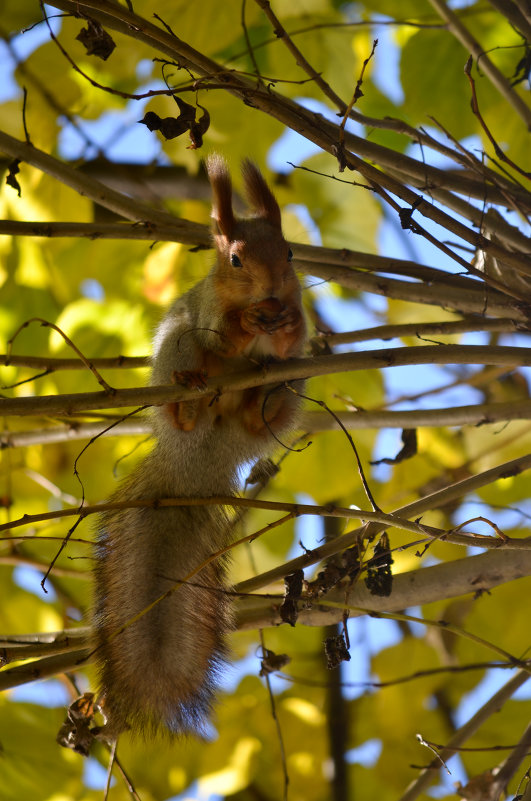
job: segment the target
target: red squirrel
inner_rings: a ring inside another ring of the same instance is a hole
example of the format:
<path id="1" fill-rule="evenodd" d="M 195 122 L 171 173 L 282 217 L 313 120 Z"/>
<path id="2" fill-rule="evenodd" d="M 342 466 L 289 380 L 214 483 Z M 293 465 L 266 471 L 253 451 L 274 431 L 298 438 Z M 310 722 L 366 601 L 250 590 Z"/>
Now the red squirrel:
<path id="1" fill-rule="evenodd" d="M 161 730 L 177 733 L 202 730 L 211 710 L 217 674 L 227 655 L 226 636 L 233 624 L 227 594 L 226 561 L 212 560 L 187 582 L 177 585 L 207 558 L 230 542 L 229 520 L 219 505 L 156 507 L 132 508 L 106 513 L 100 519 L 96 550 L 94 631 L 106 733 L 113 738 L 125 730 L 146 735 Z M 163 319 L 154 338 L 151 382 L 154 386 L 176 382 L 199 387 L 206 376 L 224 375 L 272 360 L 301 356 L 306 340 L 300 285 L 292 265 L 292 252 L 282 233 L 280 207 L 256 165 L 246 160 L 242 168 L 245 191 L 253 216 L 241 219 L 233 214 L 231 178 L 225 161 L 217 155 L 209 158 L 206 166 L 213 193 L 213 237 L 217 260 L 207 276 L 174 302 Z M 154 447 L 112 498 L 119 501 L 181 497 L 227 496 L 236 493 L 238 468 L 270 453 L 280 437 L 294 427 L 300 403 L 298 396 L 286 386 L 271 385 L 202 398 L 167 404 L 153 409 Z M 176 588 L 162 600 L 145 610 L 171 588 Z"/>

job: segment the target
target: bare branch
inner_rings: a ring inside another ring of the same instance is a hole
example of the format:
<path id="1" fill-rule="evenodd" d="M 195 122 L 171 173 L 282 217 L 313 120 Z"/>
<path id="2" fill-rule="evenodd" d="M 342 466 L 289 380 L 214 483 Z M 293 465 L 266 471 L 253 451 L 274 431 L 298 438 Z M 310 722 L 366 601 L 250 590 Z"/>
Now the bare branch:
<path id="1" fill-rule="evenodd" d="M 335 410 L 333 418 L 327 413 L 307 411 L 303 413 L 299 426 L 306 434 L 340 429 L 336 416 L 345 428 L 350 431 L 371 429 L 458 426 L 468 425 L 475 426 L 518 420 L 531 420 L 531 401 L 524 400 L 456 407 L 452 408 L 421 409 L 394 411 L 379 410 L 375 411 L 360 410 L 351 412 Z M 70 422 L 66 425 L 24 431 L 0 432 L 0 449 L 26 447 L 37 444 L 54 444 L 60 442 L 83 440 L 95 437 L 134 436 L 149 436 L 153 431 L 148 417 L 116 423 L 113 429 L 108 430 L 108 420 L 92 423 Z"/>
<path id="2" fill-rule="evenodd" d="M 357 583 L 349 592 L 350 604 L 358 609 L 352 609 L 352 616 L 396 611 L 413 605 L 417 605 L 491 588 L 531 573 L 531 552 L 516 552 L 496 551 L 400 574 L 394 578 L 392 595 L 386 598 L 371 595 L 364 585 Z M 62 672 L 84 667 L 90 654 L 87 648 L 80 648 L 88 629 L 82 629 L 79 640 L 72 643 L 74 650 L 4 670 L 0 672 L 0 691 Z M 272 605 L 270 598 L 250 597 L 239 602 L 238 629 L 245 630 L 275 625 L 281 622 L 277 612 L 278 601 Z M 299 621 L 307 625 L 322 625 L 341 619 L 344 606 L 344 589 L 330 594 L 330 601 L 337 600 L 338 607 L 319 606 L 301 613 Z M 530 673 L 523 669 L 517 675 L 521 677 L 519 683 L 511 679 L 513 691 L 524 683 Z M 446 748 L 463 743 L 465 738 L 456 742 L 452 739 Z M 440 594 L 444 587 L 444 597 Z M 428 770 L 429 781 L 432 775 Z"/>
<path id="3" fill-rule="evenodd" d="M 339 283 L 349 288 L 414 302 L 447 307 L 465 314 L 487 314 L 505 316 L 510 313 L 515 320 L 526 321 L 528 313 L 524 305 L 461 275 L 456 276 L 412 261 L 354 251 L 295 244 L 293 250 L 298 269 L 303 273 Z M 151 212 L 145 206 L 146 221 L 132 226 L 125 223 L 102 224 L 74 223 L 31 223 L 16 221 L 0 221 L 0 233 L 34 236 L 86 236 L 90 238 L 114 238 L 176 241 L 202 248 L 212 247 L 208 227 L 175 217 L 173 227 L 149 218 Z M 366 270 L 416 277 L 428 284 L 377 277 L 367 274 Z M 349 269 L 350 265 L 360 270 Z"/>
<path id="4" fill-rule="evenodd" d="M 445 748 L 440 751 L 439 757 L 446 762 L 456 752 L 455 750 L 470 738 L 493 714 L 498 713 L 503 704 L 529 679 L 529 672 L 525 670 L 520 670 L 477 711 L 463 726 L 459 728 L 451 738 Z M 428 767 L 422 770 L 419 776 L 407 789 L 398 801 L 413 801 L 436 779 L 438 770 L 440 766 L 439 760 L 433 760 Z"/>
<path id="5" fill-rule="evenodd" d="M 29 662 L 19 666 L 13 667 L 0 671 L 0 691 L 47 678 L 66 672 L 70 672 L 85 668 L 90 651 L 87 647 L 79 650 L 71 651 Z"/>
<path id="6" fill-rule="evenodd" d="M 211 395 L 215 397 L 223 393 L 253 387 L 339 372 L 428 364 L 479 364 L 516 366 L 531 366 L 531 354 L 528 348 L 491 346 L 429 345 L 422 347 L 406 348 L 402 347 L 358 353 L 343 353 L 319 356 L 308 359 L 292 359 L 236 373 L 226 377 L 218 376 L 206 379 L 204 389 L 190 389 L 173 385 L 126 389 L 117 389 L 111 397 L 105 392 L 82 393 L 52 396 L 6 398 L 0 399 L 0 415 L 29 415 L 33 414 L 70 415 L 79 411 L 172 403 Z"/>
<path id="7" fill-rule="evenodd" d="M 531 455 L 527 455 L 475 475 L 429 494 L 395 510 L 399 517 L 416 518 L 430 510 L 438 508 L 454 501 L 501 478 L 513 476 L 531 467 Z M 238 590 L 244 592 L 253 592 L 274 582 L 295 571 L 316 563 L 338 552 L 356 544 L 361 536 L 369 537 L 377 534 L 385 529 L 385 524 L 371 524 L 367 527 L 351 531 L 334 540 L 321 546 L 302 556 L 294 558 L 277 568 L 272 569 L 238 584 Z"/>

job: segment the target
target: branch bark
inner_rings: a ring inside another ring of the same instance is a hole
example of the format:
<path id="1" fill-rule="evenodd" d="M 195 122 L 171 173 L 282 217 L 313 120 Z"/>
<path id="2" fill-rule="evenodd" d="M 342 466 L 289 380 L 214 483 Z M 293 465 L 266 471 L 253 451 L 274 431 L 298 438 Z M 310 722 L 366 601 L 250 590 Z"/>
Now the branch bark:
<path id="1" fill-rule="evenodd" d="M 471 425 L 476 426 L 516 420 L 531 420 L 531 400 L 446 408 L 393 411 L 359 411 L 349 412 L 334 410 L 334 415 L 324 412 L 307 412 L 302 415 L 299 427 L 300 431 L 311 433 L 340 430 L 339 420 L 344 428 L 350 431 L 389 428 L 411 428 Z M 95 437 L 134 436 L 149 436 L 152 432 L 150 421 L 144 417 L 120 422 L 109 429 L 109 419 L 93 423 L 70 422 L 64 425 L 24 431 L 0 431 L 0 449 L 26 447 L 38 444 L 54 444 L 60 442 L 91 439 Z"/>
<path id="2" fill-rule="evenodd" d="M 436 601 L 489 590 L 501 584 L 531 575 L 531 551 L 506 552 L 494 551 L 396 575 L 393 580 L 393 590 L 389 597 L 373 596 L 361 581 L 348 588 L 343 585 L 327 594 L 321 606 L 318 601 L 309 609 L 301 609 L 297 622 L 304 625 L 317 626 L 328 625 L 341 621 L 345 607 L 349 609 L 349 617 L 386 612 L 396 612 L 412 606 L 427 604 Z M 279 608 L 282 600 L 280 596 L 275 599 L 255 597 L 238 602 L 237 627 L 242 630 L 275 626 L 281 623 Z M 336 606 L 326 606 L 327 600 Z"/>
<path id="3" fill-rule="evenodd" d="M 394 612 L 410 606 L 482 591 L 531 574 L 531 551 L 523 552 L 495 551 L 398 575 L 394 578 L 392 595 L 387 598 L 373 596 L 360 582 L 349 589 L 347 603 L 351 617 L 382 612 Z M 90 651 L 82 646 L 86 629 L 83 629 L 72 650 L 0 671 L 0 691 L 61 673 L 85 667 L 89 660 Z M 275 626 L 281 623 L 278 608 L 282 600 L 280 596 L 274 603 L 268 598 L 249 598 L 239 601 L 237 611 L 237 629 L 242 630 Z M 336 608 L 316 605 L 313 609 L 302 611 L 297 621 L 303 625 L 320 626 L 339 621 L 342 617 L 345 601 L 345 587 L 329 594 L 328 600 L 339 604 Z M 29 645 L 29 652 L 34 647 Z"/>
<path id="4" fill-rule="evenodd" d="M 214 76 L 225 84 L 227 90 L 301 134 L 330 154 L 337 156 L 340 139 L 339 125 L 331 123 L 271 89 L 264 90 L 249 78 L 233 71 L 229 71 L 175 36 L 132 13 L 105 0 L 55 0 L 54 5 L 75 15 L 85 11 L 106 26 L 141 40 L 201 76 Z M 376 168 L 361 159 L 369 158 L 380 164 L 384 156 L 394 166 L 402 157 L 398 153 L 346 132 L 344 139 L 346 147 L 352 150 L 343 154 L 346 165 L 360 172 L 378 192 L 393 193 L 408 205 L 473 246 L 482 248 L 494 257 L 524 273 L 531 274 L 531 268 L 526 257 L 506 249 L 448 215 L 384 171 Z M 408 172 L 416 168 L 426 180 L 426 165 L 411 159 Z M 386 195 L 382 194 L 387 203 L 391 199 Z M 441 181 L 432 181 L 437 186 Z"/>
<path id="5" fill-rule="evenodd" d="M 82 411 L 152 405 L 158 405 L 201 397 L 208 395 L 214 397 L 226 392 L 242 390 L 246 388 L 341 372 L 429 364 L 468 364 L 503 365 L 514 368 L 518 366 L 531 366 L 531 352 L 527 348 L 494 346 L 490 347 L 449 345 L 406 348 L 402 347 L 361 353 L 341 353 L 315 357 L 308 359 L 292 359 L 236 373 L 226 377 L 215 377 L 206 379 L 204 391 L 170 386 L 117 389 L 110 392 L 79 393 L 67 395 L 33 397 L 5 398 L 0 399 L 0 415 L 30 415 L 34 414 L 67 415 Z"/>

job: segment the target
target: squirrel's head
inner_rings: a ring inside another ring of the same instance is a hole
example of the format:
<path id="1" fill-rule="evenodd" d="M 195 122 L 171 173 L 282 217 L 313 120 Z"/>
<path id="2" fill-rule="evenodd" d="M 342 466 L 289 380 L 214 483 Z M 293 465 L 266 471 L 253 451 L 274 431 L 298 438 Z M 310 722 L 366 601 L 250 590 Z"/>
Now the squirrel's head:
<path id="1" fill-rule="evenodd" d="M 253 216 L 238 219 L 234 214 L 232 204 L 232 184 L 228 167 L 224 159 L 218 155 L 212 155 L 207 162 L 207 170 L 213 193 L 213 204 L 212 215 L 214 222 L 213 234 L 218 258 L 218 268 L 223 279 L 235 294 L 234 299 L 236 303 L 241 299 L 242 304 L 261 301 L 270 298 L 285 299 L 295 291 L 299 291 L 299 285 L 291 263 L 292 252 L 282 233 L 280 207 L 257 166 L 249 160 L 243 161 L 242 170 L 246 198 Z"/>

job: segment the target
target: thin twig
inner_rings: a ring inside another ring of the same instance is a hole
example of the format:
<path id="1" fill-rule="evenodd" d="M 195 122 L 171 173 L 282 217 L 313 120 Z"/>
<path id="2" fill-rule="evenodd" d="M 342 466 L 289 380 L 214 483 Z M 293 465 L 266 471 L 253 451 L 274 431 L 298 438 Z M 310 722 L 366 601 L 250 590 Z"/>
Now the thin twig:
<path id="1" fill-rule="evenodd" d="M 265 681 L 269 697 L 271 709 L 271 714 L 274 721 L 278 740 L 283 777 L 283 801 L 287 801 L 288 797 L 289 783 L 289 776 L 285 745 L 279 718 L 277 712 L 275 698 L 272 690 L 269 672 L 266 670 L 261 673 Z M 262 628 L 259 633 L 261 647 L 263 658 L 265 658 L 267 651 L 265 644 L 265 638 Z"/>
<path id="2" fill-rule="evenodd" d="M 370 61 L 374 55 L 378 42 L 378 39 L 373 40 L 371 52 L 363 62 L 361 70 L 351 99 L 343 115 L 343 118 L 339 127 L 339 142 L 342 147 L 344 144 L 344 136 L 346 123 L 352 112 L 354 106 L 357 102 L 359 98 L 363 96 L 361 89 L 363 82 L 365 71 Z"/>
<path id="3" fill-rule="evenodd" d="M 473 60 L 471 55 L 466 63 L 464 70 L 470 84 L 472 96 L 471 101 L 471 108 L 492 145 L 497 157 L 506 163 L 518 172 L 522 176 L 529 179 L 531 178 L 531 172 L 526 171 L 519 167 L 513 160 L 509 158 L 498 144 L 487 125 L 480 111 L 476 91 L 474 78 L 472 76 L 471 72 Z"/>
<path id="4" fill-rule="evenodd" d="M 448 25 L 451 32 L 467 51 L 473 55 L 475 59 L 481 58 L 483 70 L 493 85 L 501 95 L 504 100 L 508 102 L 526 124 L 527 128 L 531 131 L 531 111 L 522 98 L 514 90 L 510 83 L 485 54 L 485 50 L 472 35 L 455 12 L 447 6 L 445 0 L 428 0 L 440 16 Z"/>
<path id="5" fill-rule="evenodd" d="M 455 747 L 459 747 L 475 733 L 485 721 L 489 719 L 492 715 L 499 712 L 500 708 L 529 678 L 529 672 L 521 670 L 513 677 L 480 708 L 450 739 L 445 748 L 441 750 L 437 760 L 433 761 L 428 767 L 422 770 L 419 776 L 407 789 L 398 801 L 414 801 L 432 782 L 436 778 L 440 758 L 446 762 L 455 752 Z"/>
<path id="6" fill-rule="evenodd" d="M 364 491 L 374 512 L 382 511 L 375 500 L 366 478 L 361 460 L 356 446 L 350 434 L 347 429 L 343 424 L 339 416 L 322 400 L 310 397 L 300 392 L 290 385 L 288 385 L 290 390 L 300 397 L 316 404 L 322 408 L 333 417 L 336 422 L 347 438 L 350 445 L 354 453 L 360 477 Z"/>
<path id="7" fill-rule="evenodd" d="M 282 40 L 291 54 L 292 54 L 298 66 L 305 71 L 327 97 L 337 106 L 338 109 L 342 114 L 347 105 L 344 102 L 333 90 L 330 86 L 314 68 L 310 64 L 296 45 L 281 23 L 271 7 L 269 0 L 255 0 L 260 8 L 264 11 L 272 26 L 276 38 Z"/>
<path id="8" fill-rule="evenodd" d="M 72 341 L 56 324 L 39 317 L 34 317 L 27 320 L 18 327 L 16 331 L 7 342 L 6 347 L 6 353 L 4 362 L 5 366 L 9 366 L 14 342 L 21 331 L 28 327 L 31 323 L 36 322 L 40 323 L 42 327 L 49 327 L 56 331 L 63 339 L 66 343 L 78 356 L 87 369 L 91 371 L 106 393 L 112 396 L 115 391 L 104 379 L 92 363 L 83 354 Z"/>
<path id="9" fill-rule="evenodd" d="M 251 42 L 245 18 L 246 6 L 246 0 L 241 0 L 241 16 L 240 14 L 241 23 L 247 47 L 247 52 L 252 62 L 259 85 L 263 83 L 263 79 L 260 73 L 253 46 Z"/>
<path id="10" fill-rule="evenodd" d="M 106 432 L 114 428 L 122 420 L 118 420 L 111 423 L 107 428 L 102 431 L 97 433 L 82 449 L 75 459 L 73 470 L 82 490 L 82 496 L 81 501 L 76 510 L 78 517 L 76 521 L 71 527 L 63 539 L 60 546 L 51 561 L 40 583 L 42 588 L 45 593 L 47 592 L 45 585 L 48 578 L 55 565 L 56 561 L 67 545 L 70 540 L 72 535 L 85 517 L 85 492 L 84 485 L 79 475 L 77 468 L 78 461 L 86 450 L 101 436 Z M 125 415 L 122 419 L 124 420 L 144 410 L 147 407 L 140 407 Z"/>
<path id="11" fill-rule="evenodd" d="M 106 782 L 104 790 L 103 801 L 108 801 L 112 777 L 112 771 L 115 759 L 116 753 L 117 741 L 115 738 L 109 746 L 110 753 L 109 756 L 109 762 L 107 772 Z"/>

